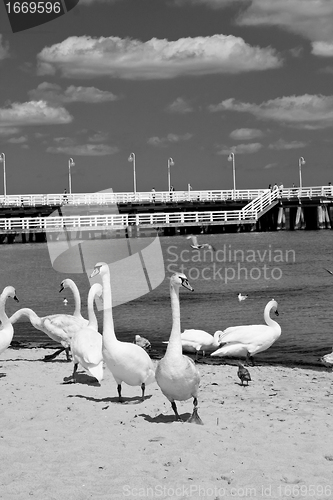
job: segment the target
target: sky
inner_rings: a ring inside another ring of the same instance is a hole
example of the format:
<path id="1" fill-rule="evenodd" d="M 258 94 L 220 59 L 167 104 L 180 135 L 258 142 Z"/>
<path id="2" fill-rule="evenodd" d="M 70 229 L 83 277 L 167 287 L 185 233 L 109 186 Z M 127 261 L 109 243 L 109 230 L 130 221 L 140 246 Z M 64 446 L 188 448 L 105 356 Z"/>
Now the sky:
<path id="1" fill-rule="evenodd" d="M 303 157 L 302 176 L 303 186 L 326 185 L 333 177 L 333 0 L 80 0 L 79 4 L 68 13 L 46 24 L 12 34 L 4 3 L 0 3 L 0 151 L 6 154 L 7 194 L 62 193 L 68 186 L 68 162 L 71 157 L 76 165 L 71 167 L 72 192 L 94 192 L 111 188 L 117 192 L 133 191 L 133 164 L 127 160 L 135 152 L 137 191 L 168 190 L 167 161 L 172 157 L 171 182 L 176 190 L 197 189 L 233 189 L 232 162 L 227 160 L 231 151 L 235 154 L 236 187 L 240 189 L 266 188 L 268 184 L 299 185 L 299 158 Z M 0 194 L 3 186 L 0 162 Z"/>

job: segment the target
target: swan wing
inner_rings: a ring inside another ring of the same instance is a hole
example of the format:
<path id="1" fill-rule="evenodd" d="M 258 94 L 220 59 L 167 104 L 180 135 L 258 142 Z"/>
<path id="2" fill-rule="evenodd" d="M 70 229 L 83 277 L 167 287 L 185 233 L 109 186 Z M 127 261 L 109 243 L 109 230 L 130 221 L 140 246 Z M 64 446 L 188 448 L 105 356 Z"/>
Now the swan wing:
<path id="1" fill-rule="evenodd" d="M 82 328 L 82 323 L 73 316 L 67 315 L 54 315 L 56 316 L 43 318 L 43 331 L 46 331 L 46 333 L 54 336 L 55 337 L 59 337 L 59 341 L 63 341 L 67 342 L 71 338 L 74 333 Z"/>
<path id="2" fill-rule="evenodd" d="M 81 364 L 91 364 L 95 365 L 99 364 L 102 360 L 102 335 L 92 328 L 80 330 L 74 333 L 71 340 L 71 350 L 74 356 L 78 359 Z"/>
<path id="3" fill-rule="evenodd" d="M 192 342 L 203 344 L 201 343 L 208 343 L 213 342 L 214 338 L 212 335 L 205 331 L 201 330 L 192 329 L 188 329 L 181 333 L 181 337 L 182 341 L 185 340 Z"/>
<path id="4" fill-rule="evenodd" d="M 269 336 L 275 333 L 275 328 L 265 325 L 242 325 L 244 326 L 233 327 L 227 328 L 220 337 L 220 342 L 223 343 L 237 342 L 245 344 L 259 343 L 265 340 Z"/>

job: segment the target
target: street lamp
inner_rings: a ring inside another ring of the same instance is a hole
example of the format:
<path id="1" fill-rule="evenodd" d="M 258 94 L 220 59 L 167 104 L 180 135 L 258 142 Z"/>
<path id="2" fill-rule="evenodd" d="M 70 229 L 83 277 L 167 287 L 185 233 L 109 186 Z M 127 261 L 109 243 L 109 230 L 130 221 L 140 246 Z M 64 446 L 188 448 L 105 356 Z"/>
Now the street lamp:
<path id="1" fill-rule="evenodd" d="M 128 160 L 129 162 L 133 162 L 133 178 L 134 190 L 134 194 L 136 194 L 136 176 L 135 159 L 136 161 L 135 153 L 132 152 L 129 156 Z"/>
<path id="2" fill-rule="evenodd" d="M 170 157 L 168 160 L 167 164 L 168 166 L 168 189 L 170 193 L 171 187 L 171 181 L 170 166 L 174 166 L 174 162 L 172 158 Z"/>
<path id="3" fill-rule="evenodd" d="M 302 187 L 302 170 L 301 172 L 302 165 L 304 165 L 306 163 L 304 157 L 300 157 L 299 160 L 299 185 L 301 189 Z"/>
<path id="4" fill-rule="evenodd" d="M 68 162 L 68 166 L 69 172 L 68 174 L 69 178 L 69 194 L 72 194 L 72 190 L 71 175 L 71 167 L 73 167 L 75 166 L 75 162 L 74 162 L 73 158 L 70 158 Z"/>
<path id="5" fill-rule="evenodd" d="M 235 154 L 232 152 L 229 154 L 228 161 L 232 161 L 233 175 L 233 189 L 235 192 L 236 188 L 235 170 Z"/>
<path id="6" fill-rule="evenodd" d="M 6 157 L 5 153 L 2 152 L 0 155 L 0 162 L 3 162 L 3 175 L 4 193 L 5 198 L 7 194 L 6 181 L 6 169 L 5 165 Z"/>

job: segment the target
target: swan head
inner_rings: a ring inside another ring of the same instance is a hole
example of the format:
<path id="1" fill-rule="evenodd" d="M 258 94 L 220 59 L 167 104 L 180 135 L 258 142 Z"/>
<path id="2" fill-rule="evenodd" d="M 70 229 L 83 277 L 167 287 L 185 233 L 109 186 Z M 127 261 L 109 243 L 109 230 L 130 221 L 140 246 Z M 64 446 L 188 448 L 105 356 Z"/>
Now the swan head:
<path id="1" fill-rule="evenodd" d="M 188 279 L 185 274 L 181 273 L 176 273 L 172 275 L 170 279 L 170 285 L 178 288 L 181 286 L 191 291 L 194 291 L 193 287 L 189 284 Z"/>
<path id="2" fill-rule="evenodd" d="M 213 336 L 215 340 L 216 342 L 217 340 L 217 343 L 221 344 L 221 342 L 220 338 L 223 333 L 223 331 L 219 330 L 217 330 L 214 334 Z"/>
<path id="3" fill-rule="evenodd" d="M 100 274 L 100 275 L 104 274 L 109 273 L 109 269 L 108 265 L 104 262 L 100 262 L 96 263 L 92 272 L 90 276 L 90 278 L 92 278 L 97 275 Z"/>
<path id="4" fill-rule="evenodd" d="M 7 286 L 3 291 L 2 296 L 9 297 L 13 298 L 16 302 L 19 302 L 19 300 L 17 296 L 16 295 L 16 291 L 14 287 L 12 286 Z"/>
<path id="5" fill-rule="evenodd" d="M 74 280 L 72 280 L 68 278 L 66 279 L 65 279 L 61 282 L 60 287 L 59 293 L 61 292 L 66 288 L 70 287 L 74 284 L 75 285 L 73 281 Z"/>
<path id="6" fill-rule="evenodd" d="M 277 303 L 273 298 L 266 306 L 269 310 L 274 312 L 276 316 L 279 316 L 278 308 L 278 304 Z"/>

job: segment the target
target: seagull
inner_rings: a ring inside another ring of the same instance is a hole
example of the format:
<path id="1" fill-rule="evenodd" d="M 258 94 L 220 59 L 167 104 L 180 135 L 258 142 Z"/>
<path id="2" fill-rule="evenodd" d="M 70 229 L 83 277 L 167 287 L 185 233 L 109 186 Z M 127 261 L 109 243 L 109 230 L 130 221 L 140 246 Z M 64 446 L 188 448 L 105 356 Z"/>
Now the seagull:
<path id="1" fill-rule="evenodd" d="M 207 248 L 214 251 L 216 250 L 213 245 L 206 243 L 202 244 L 198 244 L 198 241 L 197 236 L 193 235 L 189 235 L 186 239 L 190 239 L 192 240 L 192 244 L 190 246 L 194 249 L 200 249 Z"/>
<path id="2" fill-rule="evenodd" d="M 241 291 L 238 295 L 238 298 L 239 302 L 246 300 L 247 297 L 248 299 L 248 295 L 242 295 Z"/>
<path id="3" fill-rule="evenodd" d="M 135 335 L 135 339 L 134 342 L 135 344 L 140 346 L 141 347 L 146 351 L 150 351 L 151 349 L 151 344 L 149 340 L 139 335 Z"/>
<path id="4" fill-rule="evenodd" d="M 246 381 L 246 385 L 248 385 L 248 382 L 251 381 L 251 377 L 249 372 L 239 361 L 238 364 L 238 370 L 237 374 L 241 381 L 241 385 L 243 386 L 243 382 Z"/>
<path id="5" fill-rule="evenodd" d="M 68 303 L 68 299 L 67 301 L 66 296 L 63 300 L 63 303 L 66 307 Z"/>

